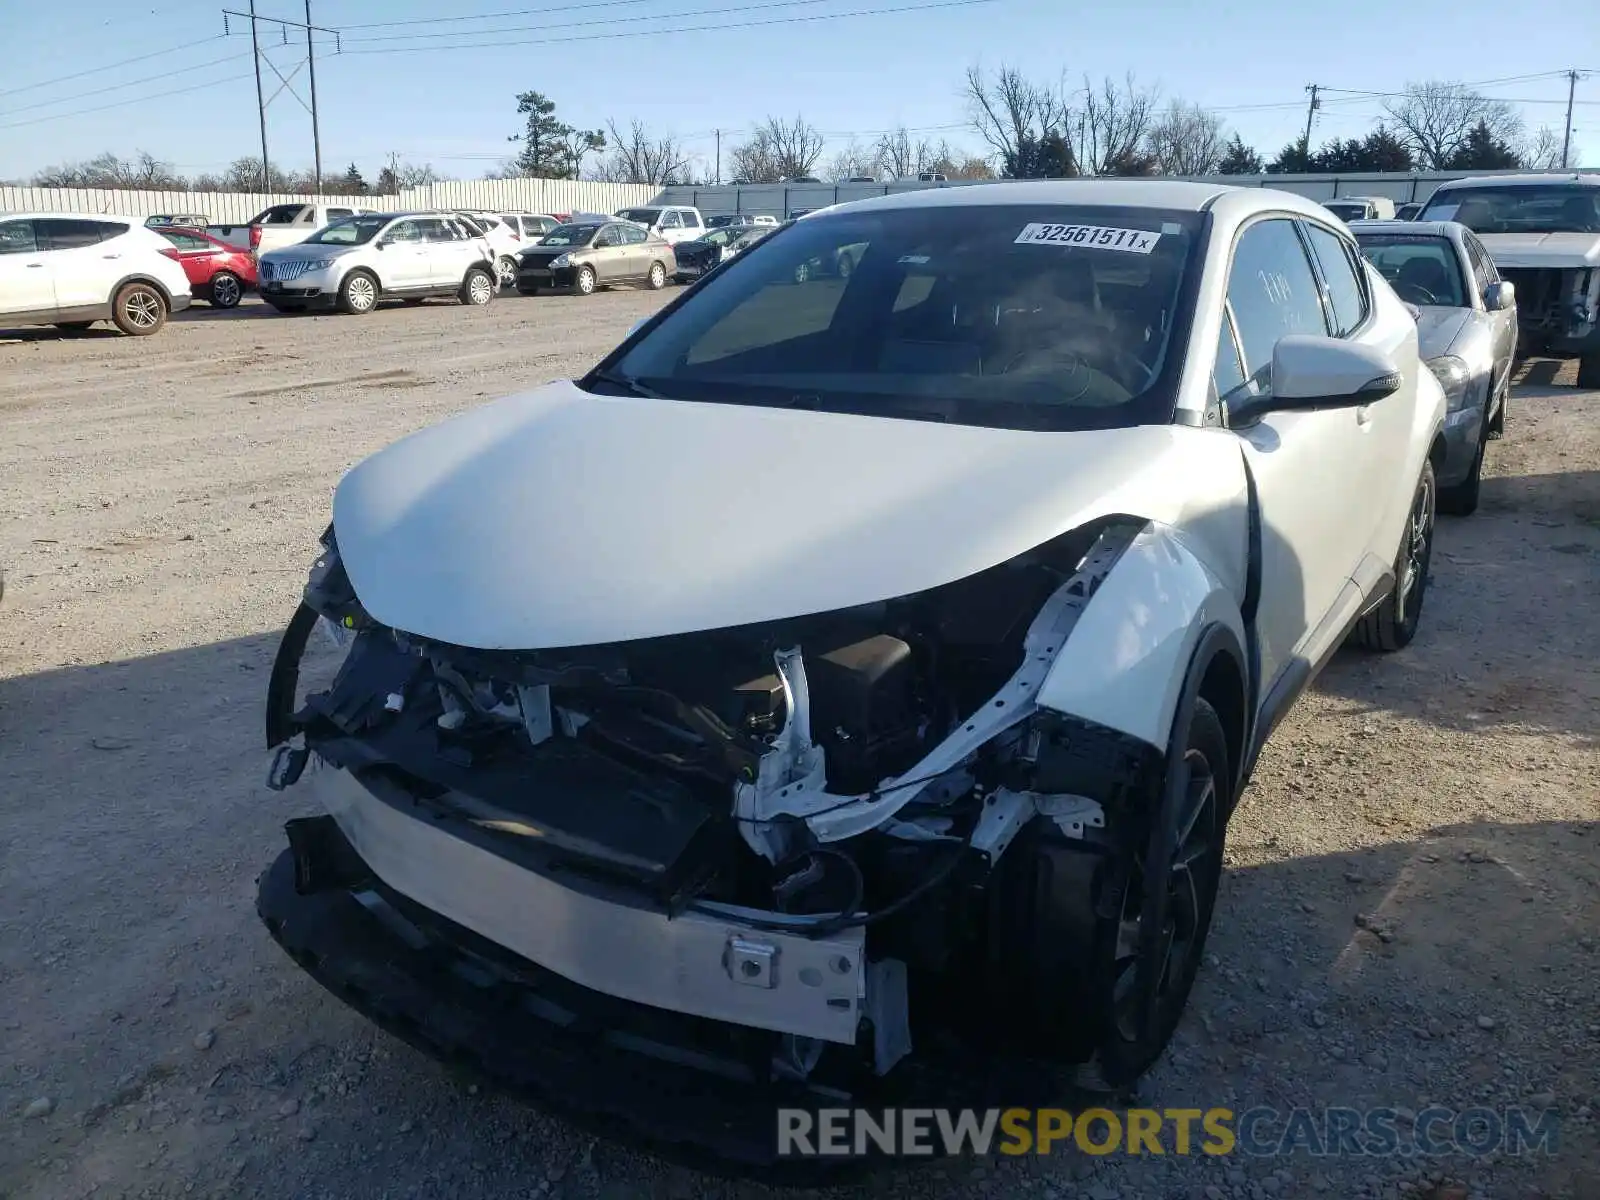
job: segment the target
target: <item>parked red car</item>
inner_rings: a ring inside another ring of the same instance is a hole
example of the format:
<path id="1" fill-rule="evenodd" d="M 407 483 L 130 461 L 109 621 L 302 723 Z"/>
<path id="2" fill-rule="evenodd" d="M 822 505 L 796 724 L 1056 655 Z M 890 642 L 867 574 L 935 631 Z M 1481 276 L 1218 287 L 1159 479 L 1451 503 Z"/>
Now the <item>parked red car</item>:
<path id="1" fill-rule="evenodd" d="M 195 298 L 205 300 L 214 307 L 231 308 L 238 305 L 245 291 L 254 289 L 258 283 L 255 257 L 249 250 L 241 250 L 197 229 L 161 227 L 154 230 L 173 244 L 162 252 L 181 264 L 190 283 Z"/>

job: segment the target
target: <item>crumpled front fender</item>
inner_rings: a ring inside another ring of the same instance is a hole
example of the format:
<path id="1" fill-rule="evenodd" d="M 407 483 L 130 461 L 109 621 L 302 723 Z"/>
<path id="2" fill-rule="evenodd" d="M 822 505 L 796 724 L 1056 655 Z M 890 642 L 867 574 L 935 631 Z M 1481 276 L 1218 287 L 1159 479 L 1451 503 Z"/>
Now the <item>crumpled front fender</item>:
<path id="1" fill-rule="evenodd" d="M 1119 731 L 1165 750 L 1192 658 L 1211 627 L 1220 625 L 1230 637 L 1242 676 L 1245 672 L 1245 633 L 1238 600 L 1171 526 L 1153 522 L 1136 537 L 1088 603 L 1041 685 L 1037 705 Z"/>

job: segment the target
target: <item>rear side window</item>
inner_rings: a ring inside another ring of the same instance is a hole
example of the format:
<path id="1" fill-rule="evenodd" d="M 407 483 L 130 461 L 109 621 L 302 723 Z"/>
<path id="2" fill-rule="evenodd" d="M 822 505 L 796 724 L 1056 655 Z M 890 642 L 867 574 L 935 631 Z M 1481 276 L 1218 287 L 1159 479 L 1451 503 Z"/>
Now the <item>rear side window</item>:
<path id="1" fill-rule="evenodd" d="M 307 205 L 290 204 L 270 207 L 262 212 L 251 224 L 268 225 L 290 225 L 298 222 L 309 209 Z"/>
<path id="2" fill-rule="evenodd" d="M 37 236 L 42 248 L 53 250 L 66 250 L 83 248 L 96 245 L 102 240 L 101 227 L 110 224 L 92 220 L 61 218 L 41 218 L 34 221 Z M 127 227 L 122 225 L 117 231 L 125 232 Z"/>
<path id="3" fill-rule="evenodd" d="M 196 236 L 179 232 L 162 230 L 160 235 L 180 249 L 190 251 L 210 249 L 209 243 Z"/>
<path id="4" fill-rule="evenodd" d="M 1367 307 L 1365 293 L 1357 273 L 1360 268 L 1346 242 L 1329 230 L 1308 221 L 1305 228 L 1321 269 L 1336 326 L 1334 334 L 1341 337 L 1348 336 L 1365 321 Z"/>
<path id="5" fill-rule="evenodd" d="M 99 221 L 98 225 L 100 233 L 100 240 L 104 241 L 127 234 L 132 226 L 124 223 L 109 221 Z"/>
<path id="6" fill-rule="evenodd" d="M 33 222 L 29 220 L 0 221 L 0 255 L 34 253 L 38 248 Z"/>
<path id="7" fill-rule="evenodd" d="M 1276 342 L 1286 334 L 1328 334 L 1317 282 L 1294 222 L 1286 217 L 1263 220 L 1245 229 L 1235 246 L 1227 294 L 1235 317 L 1247 376 L 1267 378 Z"/>
<path id="8" fill-rule="evenodd" d="M 684 210 L 681 214 L 683 226 L 687 228 L 701 228 L 702 224 L 697 213 L 691 210 Z"/>

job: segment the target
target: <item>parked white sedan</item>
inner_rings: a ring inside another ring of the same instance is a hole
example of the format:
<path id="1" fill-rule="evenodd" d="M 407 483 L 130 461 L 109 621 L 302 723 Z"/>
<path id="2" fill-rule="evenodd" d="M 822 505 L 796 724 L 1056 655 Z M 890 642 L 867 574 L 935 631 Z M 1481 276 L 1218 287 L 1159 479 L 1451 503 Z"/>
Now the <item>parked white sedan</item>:
<path id="1" fill-rule="evenodd" d="M 281 649 L 267 711 L 275 788 L 299 779 L 315 806 L 261 886 L 258 906 L 272 934 L 336 993 L 437 1052 L 550 1093 L 563 1039 L 582 1028 L 585 1101 L 661 1135 L 649 1072 L 701 1079 L 670 1135 L 691 1141 L 696 1113 L 718 1113 L 705 1143 L 724 1150 L 742 1129 L 771 1153 L 775 1124 L 760 1104 L 713 1109 L 711 1098 L 759 1082 L 835 1108 L 894 1093 L 908 1056 L 979 1050 L 1082 1064 L 1087 1082 L 1126 1086 L 1162 1055 L 1186 1005 L 1216 904 L 1227 822 L 1267 736 L 1346 636 L 1388 652 L 1413 640 L 1427 587 L 1446 398 L 1418 354 L 1417 323 L 1329 211 L 1298 195 L 1188 183 L 1093 181 L 927 190 L 843 204 L 774 232 L 637 329 L 590 373 L 470 411 L 362 461 L 339 484 L 323 552 Z M 320 622 L 354 637 L 339 681 L 300 700 L 291 695 L 309 633 Z M 849 277 L 795 277 L 797 265 L 862 246 Z M 485 1043 L 500 1014 L 515 1012 L 514 1039 Z"/>

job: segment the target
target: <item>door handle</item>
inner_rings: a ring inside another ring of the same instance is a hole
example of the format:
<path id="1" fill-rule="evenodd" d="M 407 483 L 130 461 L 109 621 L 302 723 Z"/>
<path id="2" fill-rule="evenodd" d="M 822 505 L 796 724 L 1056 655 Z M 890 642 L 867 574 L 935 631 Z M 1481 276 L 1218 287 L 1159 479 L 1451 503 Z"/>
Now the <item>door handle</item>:
<path id="1" fill-rule="evenodd" d="M 28 268 L 31 269 L 41 269 L 45 264 L 38 262 L 31 262 L 24 265 Z"/>
<path id="2" fill-rule="evenodd" d="M 102 258 L 108 260 L 114 260 L 119 259 L 123 256 L 115 253 L 111 254 L 102 255 Z"/>

